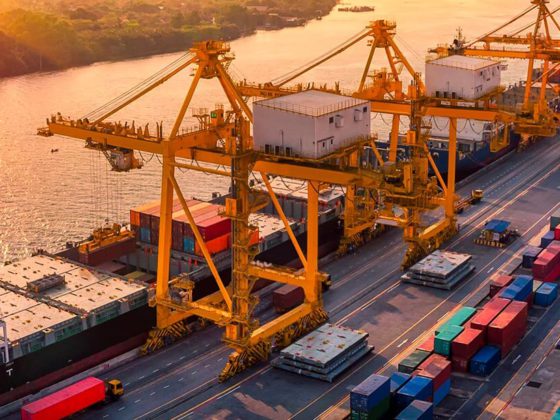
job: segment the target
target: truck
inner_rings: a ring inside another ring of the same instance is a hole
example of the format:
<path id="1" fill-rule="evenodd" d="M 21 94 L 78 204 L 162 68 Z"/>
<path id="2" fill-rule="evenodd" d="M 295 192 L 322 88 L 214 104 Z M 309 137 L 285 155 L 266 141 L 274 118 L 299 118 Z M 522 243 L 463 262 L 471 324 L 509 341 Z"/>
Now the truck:
<path id="1" fill-rule="evenodd" d="M 474 189 L 476 190 L 472 190 L 470 196 L 459 199 L 455 204 L 455 210 L 457 214 L 462 214 L 465 209 L 471 205 L 478 204 L 482 199 L 484 194 L 483 190 L 479 189 Z"/>
<path id="2" fill-rule="evenodd" d="M 21 409 L 21 416 L 22 420 L 51 420 L 64 418 L 97 404 L 104 403 L 119 399 L 124 393 L 124 389 L 120 380 L 114 379 L 106 381 L 93 377 L 88 377 L 58 391 L 25 405 Z"/>

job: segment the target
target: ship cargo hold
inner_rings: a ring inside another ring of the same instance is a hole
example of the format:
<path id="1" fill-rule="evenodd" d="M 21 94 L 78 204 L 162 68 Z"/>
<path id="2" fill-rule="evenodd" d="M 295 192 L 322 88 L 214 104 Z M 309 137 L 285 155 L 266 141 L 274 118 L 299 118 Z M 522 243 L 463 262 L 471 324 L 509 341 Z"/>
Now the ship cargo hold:
<path id="1" fill-rule="evenodd" d="M 0 371 L 0 405 L 21 397 L 89 368 L 138 346 L 145 340 L 148 331 L 155 323 L 155 312 L 147 306 L 147 286 L 60 258 L 47 255 L 37 255 L 0 268 L 0 315 L 6 326 L 7 336 L 0 338 L 7 346 L 8 354 L 2 353 Z"/>

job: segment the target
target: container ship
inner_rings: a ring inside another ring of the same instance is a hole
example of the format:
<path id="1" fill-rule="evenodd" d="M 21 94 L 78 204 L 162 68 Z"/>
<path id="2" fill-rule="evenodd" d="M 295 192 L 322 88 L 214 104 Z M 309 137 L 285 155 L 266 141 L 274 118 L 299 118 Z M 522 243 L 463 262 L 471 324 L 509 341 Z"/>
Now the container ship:
<path id="1" fill-rule="evenodd" d="M 67 249 L 55 255 L 42 253 L 0 268 L 0 406 L 25 396 L 142 345 L 146 340 L 148 331 L 155 326 L 155 309 L 148 307 L 148 297 L 156 276 L 160 202 L 152 202 L 130 210 L 130 229 L 107 228 L 104 233 L 97 230 L 92 239 L 80 244 L 69 245 Z M 187 273 L 195 283 L 195 298 L 202 297 L 218 290 L 180 204 L 176 200 L 173 214 L 171 276 Z M 223 278 L 229 280 L 231 253 L 231 221 L 222 215 L 224 208 L 219 204 L 225 197 L 215 197 L 211 203 L 193 199 L 187 201 L 196 223 Z M 252 214 L 250 223 L 257 228 L 251 240 L 258 249 L 257 261 L 295 266 L 299 261 L 282 222 L 270 204 L 262 213 Z M 305 246 L 306 185 L 294 180 L 275 178 L 271 183 L 300 245 Z M 342 189 L 333 187 L 321 190 L 319 195 L 320 219 L 320 256 L 328 254 L 337 249 L 340 236 L 339 221 L 344 195 Z M 264 191 L 264 185 L 257 185 L 255 189 Z M 266 282 L 257 282 L 256 287 L 263 287 Z"/>

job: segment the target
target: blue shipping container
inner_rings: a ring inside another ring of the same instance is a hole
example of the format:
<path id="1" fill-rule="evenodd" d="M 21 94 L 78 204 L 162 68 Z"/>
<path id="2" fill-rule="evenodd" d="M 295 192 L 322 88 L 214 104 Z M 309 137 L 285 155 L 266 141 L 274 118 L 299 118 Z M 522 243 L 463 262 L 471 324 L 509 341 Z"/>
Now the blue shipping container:
<path id="1" fill-rule="evenodd" d="M 535 293 L 534 299 L 534 303 L 537 305 L 546 307 L 551 305 L 558 296 L 558 283 L 543 283 L 538 289 Z"/>
<path id="2" fill-rule="evenodd" d="M 469 365 L 469 369 L 471 373 L 479 376 L 487 376 L 496 368 L 499 363 L 501 359 L 501 353 L 500 348 L 494 346 L 486 345 L 477 352 L 470 361 Z"/>
<path id="3" fill-rule="evenodd" d="M 448 378 L 439 388 L 434 391 L 433 401 L 434 405 L 439 405 L 445 398 L 449 393 L 451 388 L 451 378 Z"/>
<path id="4" fill-rule="evenodd" d="M 398 408 L 403 408 L 409 405 L 414 400 L 430 401 L 433 396 L 433 387 L 432 380 L 428 378 L 420 376 L 414 376 L 402 387 L 397 392 L 395 395 L 395 402 Z"/>
<path id="5" fill-rule="evenodd" d="M 150 233 L 150 229 L 148 228 L 141 227 L 140 230 L 140 240 L 141 242 L 150 243 L 151 236 Z"/>
<path id="6" fill-rule="evenodd" d="M 395 417 L 396 420 L 429 420 L 433 419 L 433 404 L 429 402 L 419 400 L 415 400 Z"/>
<path id="7" fill-rule="evenodd" d="M 546 248 L 554 239 L 554 231 L 549 231 L 542 237 L 541 238 L 540 247 L 542 248 Z"/>
<path id="8" fill-rule="evenodd" d="M 195 247 L 195 243 L 193 238 L 188 237 L 184 237 L 183 242 L 183 251 L 189 253 L 194 253 Z"/>
<path id="9" fill-rule="evenodd" d="M 400 372 L 396 372 L 391 375 L 390 380 L 390 391 L 392 395 L 394 393 L 399 389 L 410 379 L 410 375 L 405 373 Z"/>
<path id="10" fill-rule="evenodd" d="M 350 401 L 351 409 L 360 412 L 369 412 L 385 399 L 390 397 L 390 379 L 384 376 L 373 374 L 367 378 L 361 383 L 352 389 L 350 395 Z"/>
<path id="11" fill-rule="evenodd" d="M 508 299 L 520 301 L 526 301 L 529 296 L 533 290 L 533 277 L 526 275 L 518 275 L 511 284 L 501 291 L 499 296 L 503 298 Z"/>
<path id="12" fill-rule="evenodd" d="M 534 246 L 528 246 L 525 250 L 522 257 L 522 266 L 525 268 L 532 268 L 534 262 L 538 256 L 542 251 L 542 248 Z"/>

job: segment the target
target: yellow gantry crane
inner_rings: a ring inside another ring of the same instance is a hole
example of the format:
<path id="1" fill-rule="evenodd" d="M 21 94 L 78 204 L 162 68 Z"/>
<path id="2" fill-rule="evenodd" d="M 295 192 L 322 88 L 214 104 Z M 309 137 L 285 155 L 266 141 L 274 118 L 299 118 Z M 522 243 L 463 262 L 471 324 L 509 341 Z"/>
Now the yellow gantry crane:
<path id="1" fill-rule="evenodd" d="M 250 133 L 251 112 L 226 70 L 232 59 L 229 44 L 219 41 L 198 42 L 184 57 L 91 115 L 76 120 L 57 114 L 49 118 L 46 127 L 39 130 L 42 135 L 60 135 L 84 141 L 87 147 L 109 153 L 121 153 L 130 165 L 122 170 L 135 168 L 134 150 L 162 155 L 161 206 L 156 293 L 151 303 L 157 307 L 157 332 L 151 335 L 154 346 L 161 342 L 162 336 L 182 328 L 177 327 L 193 316 L 204 318 L 225 327 L 224 340 L 234 350 L 220 377 L 225 379 L 258 361 L 266 359 L 273 344 L 283 346 L 326 320 L 327 315 L 322 306 L 321 287 L 326 275 L 318 271 L 318 193 L 322 183 L 358 187 L 377 191 L 387 209 L 392 209 L 396 206 L 416 212 L 432 210 L 444 203 L 435 181 L 428 177 L 428 157 L 419 126 L 406 137 L 413 148 L 410 161 L 398 162 L 375 169 L 363 163 L 359 157 L 373 144 L 372 139 L 361 139 L 319 160 L 271 155 L 254 150 Z M 186 168 L 228 177 L 233 181 L 233 195 L 226 200 L 225 213 L 232 221 L 232 274 L 230 283 L 221 278 L 191 214 L 174 174 L 176 168 Z M 260 267 L 252 263 L 254 253 L 249 240 L 253 228 L 249 223 L 249 215 L 267 204 L 260 193 L 254 193 L 249 185 L 249 172 L 260 172 L 272 201 L 301 260 L 304 269 L 298 271 L 285 267 Z M 106 119 L 191 65 L 197 68 L 193 80 L 169 134 L 164 137 L 162 127 L 158 124 L 154 134 L 146 127 L 110 122 Z M 186 278 L 169 279 L 171 239 L 172 206 L 174 195 L 179 199 L 218 288 L 217 293 L 193 301 L 192 283 Z M 305 253 L 300 247 L 268 180 L 269 174 L 306 180 L 308 185 L 307 248 Z M 262 326 L 252 315 L 257 299 L 251 292 L 257 278 L 301 286 L 305 293 L 305 303 Z M 218 79 L 229 101 L 231 112 L 220 107 L 199 118 L 201 125 L 197 130 L 179 131 L 199 79 Z M 180 303 L 170 298 L 170 287 L 184 288 L 186 297 Z M 230 168 L 225 170 L 202 167 L 199 162 Z M 382 218 L 402 220 L 387 210 Z"/>
<path id="2" fill-rule="evenodd" d="M 560 120 L 560 114 L 549 108 L 547 91 L 557 96 L 558 88 L 548 90 L 548 78 L 551 72 L 558 70 L 560 63 L 560 40 L 554 38 L 551 34 L 552 30 L 560 31 L 560 26 L 554 14 L 559 11 L 560 7 L 550 10 L 547 5 L 549 0 L 531 0 L 531 6 L 504 24 L 495 29 L 467 43 L 460 32 L 452 45 L 443 45 L 431 50 L 441 57 L 454 54 L 458 54 L 468 56 L 527 60 L 528 64 L 526 80 L 522 95 L 522 108 L 508 109 L 507 105 L 501 98 L 500 92 L 495 96 L 498 106 L 502 109 L 506 109 L 516 114 L 515 129 L 522 137 L 524 144 L 528 143 L 531 139 L 538 136 L 546 137 L 555 136 Z M 536 20 L 512 30 L 510 27 L 536 10 Z M 542 75 L 537 79 L 534 74 L 536 60 L 542 61 Z M 531 92 L 536 82 L 540 82 L 539 94 L 537 100 L 532 100 Z M 497 33 L 507 28 L 511 29 L 503 35 Z M 519 46 L 525 47 L 519 50 Z"/>

